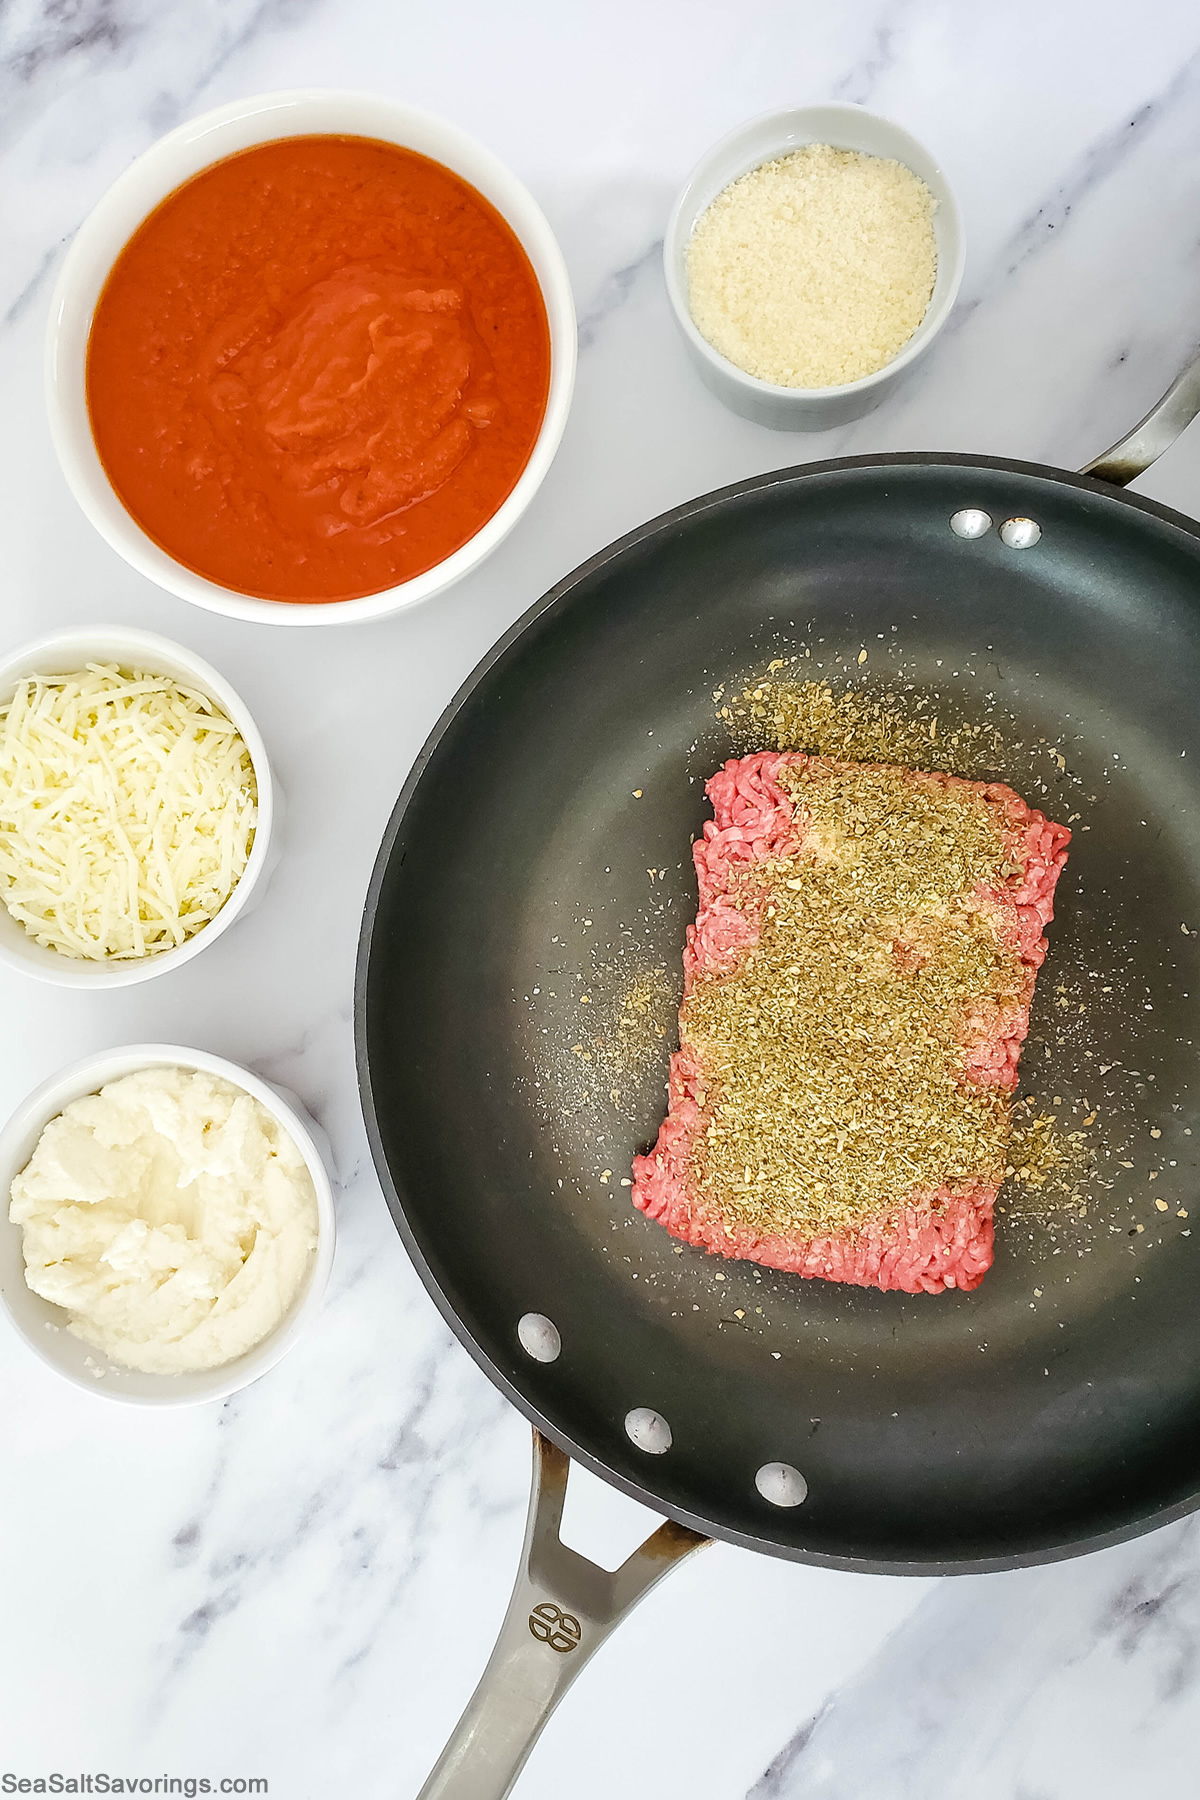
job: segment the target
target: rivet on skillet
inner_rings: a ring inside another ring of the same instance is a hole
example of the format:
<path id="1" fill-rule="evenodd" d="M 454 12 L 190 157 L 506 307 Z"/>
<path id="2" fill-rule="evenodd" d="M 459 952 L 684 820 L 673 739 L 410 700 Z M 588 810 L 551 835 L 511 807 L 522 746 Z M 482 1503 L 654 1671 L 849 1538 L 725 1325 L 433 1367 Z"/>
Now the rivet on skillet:
<path id="1" fill-rule="evenodd" d="M 759 1468 L 755 1477 L 755 1486 L 762 1497 L 775 1506 L 785 1508 L 798 1506 L 807 1498 L 808 1485 L 804 1477 L 794 1466 L 781 1462 L 767 1463 Z"/>
<path id="2" fill-rule="evenodd" d="M 954 513 L 949 521 L 952 531 L 962 539 L 974 539 L 982 537 L 991 529 L 992 519 L 988 513 L 978 508 L 964 508 Z"/>
<path id="3" fill-rule="evenodd" d="M 1016 516 L 1005 520 L 1000 527 L 1000 537 L 1007 547 L 1015 549 L 1023 549 L 1031 547 L 1039 541 L 1042 534 L 1041 529 L 1037 522 L 1029 518 Z"/>
<path id="4" fill-rule="evenodd" d="M 549 1318 L 539 1313 L 531 1312 L 522 1316 L 518 1323 L 518 1337 L 522 1347 L 531 1358 L 542 1363 L 550 1363 L 556 1360 L 560 1354 L 562 1345 L 559 1331 Z"/>
<path id="5" fill-rule="evenodd" d="M 641 1407 L 630 1410 L 625 1419 L 625 1431 L 634 1445 L 648 1454 L 663 1454 L 671 1447 L 672 1435 L 670 1426 L 662 1416 L 651 1408 Z"/>

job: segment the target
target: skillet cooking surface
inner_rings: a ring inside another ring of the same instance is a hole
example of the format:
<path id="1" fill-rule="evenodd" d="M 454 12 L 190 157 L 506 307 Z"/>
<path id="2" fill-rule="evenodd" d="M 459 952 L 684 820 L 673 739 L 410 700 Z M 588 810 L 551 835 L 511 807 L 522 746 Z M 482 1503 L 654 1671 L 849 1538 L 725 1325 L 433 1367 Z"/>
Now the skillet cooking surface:
<path id="1" fill-rule="evenodd" d="M 474 674 L 427 746 L 390 822 L 368 901 L 358 977 L 358 1056 L 372 1146 L 396 1224 L 446 1317 L 494 1381 L 562 1446 L 648 1504 L 717 1536 L 805 1560 L 895 1571 L 1004 1567 L 1093 1548 L 1193 1508 L 1200 1488 L 1200 1214 L 1193 1175 L 1200 1136 L 1191 1036 L 1200 925 L 1200 845 L 1191 774 L 1200 756 L 1200 540 L 1189 521 L 1084 479 L 1002 462 L 914 455 L 787 470 L 694 502 L 635 534 L 562 583 Z M 1078 819 L 1022 1068 L 1021 1090 L 1087 1133 L 1103 1181 L 1088 1188 L 1087 1217 L 999 1218 L 995 1266 L 976 1293 L 917 1298 L 804 1280 L 687 1250 L 633 1210 L 623 1178 L 662 1120 L 668 1037 L 617 1083 L 583 1054 L 637 972 L 667 970 L 666 1015 L 678 1000 L 682 933 L 697 904 L 688 848 L 707 814 L 701 782 L 735 747 L 715 711 L 713 689 L 806 645 L 828 672 L 895 692 L 908 679 L 951 715 L 999 724 L 1008 745 L 991 768 L 1053 817 Z M 1044 536 L 1031 550 L 954 536 L 947 519 L 964 505 L 1037 519 Z M 785 1512 L 759 1498 L 754 1471 L 776 1459 L 798 1466 L 810 1485 L 806 1504 Z M 516 1323 L 529 1310 L 549 1315 L 563 1337 L 559 1360 L 539 1365 L 519 1348 Z M 633 1448 L 622 1421 L 638 1405 L 669 1420 L 674 1445 L 660 1457 Z"/>

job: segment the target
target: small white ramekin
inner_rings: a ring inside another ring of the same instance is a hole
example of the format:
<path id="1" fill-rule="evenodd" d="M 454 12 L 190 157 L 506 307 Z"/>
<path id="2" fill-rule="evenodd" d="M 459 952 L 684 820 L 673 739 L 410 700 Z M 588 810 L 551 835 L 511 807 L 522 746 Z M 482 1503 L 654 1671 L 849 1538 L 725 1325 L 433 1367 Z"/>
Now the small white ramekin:
<path id="1" fill-rule="evenodd" d="M 41 1360 L 76 1386 L 105 1398 L 145 1406 L 186 1406 L 223 1398 L 258 1379 L 284 1356 L 319 1312 L 332 1265 L 336 1231 L 328 1140 L 294 1094 L 268 1083 L 241 1066 L 206 1052 L 174 1045 L 146 1044 L 113 1049 L 87 1058 L 56 1074 L 30 1094 L 0 1132 L 0 1298 L 20 1335 Z M 247 1092 L 267 1108 L 301 1151 L 315 1186 L 318 1215 L 318 1240 L 306 1279 L 284 1318 L 269 1335 L 240 1357 L 220 1367 L 195 1374 L 148 1374 L 122 1368 L 66 1329 L 68 1313 L 34 1293 L 26 1284 L 21 1227 L 8 1219 L 10 1183 L 30 1159 L 44 1127 L 74 1101 L 127 1074 L 161 1066 L 208 1072 Z"/>
<path id="2" fill-rule="evenodd" d="M 965 252 L 960 212 L 947 179 L 931 154 L 905 130 L 853 104 L 830 103 L 769 113 L 742 125 L 715 145 L 695 167 L 671 214 L 664 238 L 665 279 L 672 309 L 690 355 L 705 385 L 733 412 L 774 429 L 801 431 L 823 430 L 860 417 L 877 406 L 924 355 L 952 309 L 961 282 Z M 686 253 L 696 223 L 715 198 L 735 179 L 771 160 L 814 142 L 900 161 L 924 181 L 938 203 L 933 220 L 937 249 L 937 270 L 934 291 L 922 322 L 901 352 L 878 372 L 843 385 L 810 389 L 784 387 L 758 379 L 737 367 L 709 344 L 694 324 L 689 310 Z"/>
<path id="3" fill-rule="evenodd" d="M 347 623 L 389 616 L 445 589 L 476 567 L 500 544 L 529 505 L 550 467 L 565 427 L 574 385 L 577 345 L 575 310 L 565 262 L 548 222 L 527 188 L 487 148 L 448 122 L 383 96 L 334 90 L 304 89 L 261 95 L 227 104 L 191 120 L 160 139 L 120 176 L 83 223 L 68 250 L 51 303 L 47 345 L 46 387 L 51 434 L 66 479 L 84 512 L 106 541 L 137 570 L 170 592 L 218 613 L 262 623 L 301 625 Z M 305 603 L 267 600 L 239 593 L 186 569 L 142 530 L 114 492 L 101 463 L 90 428 L 85 386 L 87 345 L 94 310 L 113 263 L 133 232 L 164 198 L 197 173 L 230 155 L 267 142 L 307 134 L 349 135 L 383 140 L 432 158 L 470 183 L 497 209 L 519 239 L 539 282 L 547 313 L 551 345 L 551 376 L 546 411 L 532 454 L 515 486 L 497 511 L 466 544 L 427 572 L 386 590 L 356 599 Z"/>
<path id="4" fill-rule="evenodd" d="M 212 697 L 237 728 L 247 746 L 255 772 L 258 801 L 258 823 L 246 870 L 216 917 L 178 947 L 135 959 L 109 962 L 72 958 L 40 945 L 0 901 L 0 963 L 60 986 L 95 989 L 129 986 L 177 968 L 195 956 L 262 898 L 282 850 L 276 827 L 282 808 L 261 735 L 244 701 L 216 670 L 189 650 L 155 634 L 123 626 L 100 625 L 63 630 L 0 655 L 0 704 L 7 704 L 22 677 L 76 673 L 90 662 L 114 662 L 124 669 L 169 676 Z"/>

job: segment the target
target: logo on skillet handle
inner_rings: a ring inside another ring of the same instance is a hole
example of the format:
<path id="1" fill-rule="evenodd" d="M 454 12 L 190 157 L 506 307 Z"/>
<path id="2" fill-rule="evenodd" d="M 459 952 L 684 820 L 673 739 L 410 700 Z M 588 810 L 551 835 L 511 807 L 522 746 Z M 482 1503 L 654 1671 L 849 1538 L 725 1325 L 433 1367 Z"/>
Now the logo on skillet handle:
<path id="1" fill-rule="evenodd" d="M 573 1615 L 564 1611 L 552 1602 L 546 1601 L 534 1606 L 527 1622 L 532 1635 L 555 1651 L 566 1654 L 578 1647 L 581 1639 L 581 1628 L 579 1620 Z"/>

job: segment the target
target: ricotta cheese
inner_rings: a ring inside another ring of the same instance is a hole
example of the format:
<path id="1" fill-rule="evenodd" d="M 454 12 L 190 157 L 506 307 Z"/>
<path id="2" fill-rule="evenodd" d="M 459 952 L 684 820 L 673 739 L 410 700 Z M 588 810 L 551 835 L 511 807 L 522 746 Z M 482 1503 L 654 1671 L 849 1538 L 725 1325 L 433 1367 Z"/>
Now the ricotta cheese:
<path id="1" fill-rule="evenodd" d="M 154 1067 L 113 1080 L 96 1094 L 74 1101 L 46 1126 L 29 1162 L 11 1184 L 10 1220 L 22 1227 L 27 1285 L 69 1313 L 68 1329 L 120 1365 L 148 1373 L 194 1372 L 219 1367 L 253 1347 L 280 1323 L 302 1287 L 317 1243 L 318 1219 L 314 1186 L 302 1153 L 266 1107 L 246 1092 L 207 1072 Z"/>

